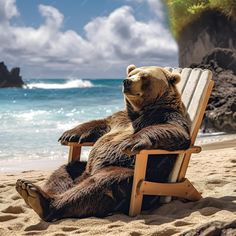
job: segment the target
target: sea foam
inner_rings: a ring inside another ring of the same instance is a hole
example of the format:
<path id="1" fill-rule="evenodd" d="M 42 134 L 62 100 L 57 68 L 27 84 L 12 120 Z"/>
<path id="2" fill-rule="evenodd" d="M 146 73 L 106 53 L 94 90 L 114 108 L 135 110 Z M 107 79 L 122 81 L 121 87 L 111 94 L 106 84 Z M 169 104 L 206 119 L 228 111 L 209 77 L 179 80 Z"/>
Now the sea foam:
<path id="1" fill-rule="evenodd" d="M 74 80 L 71 80 L 67 81 L 64 83 L 43 83 L 45 82 L 31 83 L 27 84 L 27 87 L 25 88 L 34 89 L 32 88 L 47 89 L 60 89 L 77 88 L 82 88 L 93 87 L 94 85 L 89 81 L 87 80 L 78 79 Z"/>

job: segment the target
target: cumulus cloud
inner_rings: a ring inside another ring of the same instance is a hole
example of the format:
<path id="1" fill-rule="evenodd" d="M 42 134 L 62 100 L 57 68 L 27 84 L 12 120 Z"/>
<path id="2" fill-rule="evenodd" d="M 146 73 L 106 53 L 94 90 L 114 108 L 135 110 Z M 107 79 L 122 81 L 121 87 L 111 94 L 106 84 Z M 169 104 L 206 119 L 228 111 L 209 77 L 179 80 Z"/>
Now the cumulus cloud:
<path id="1" fill-rule="evenodd" d="M 17 9 L 15 5 L 15 0 L 0 0 L 0 20 L 1 24 L 6 22 L 14 16 L 17 16 L 19 14 Z"/>
<path id="2" fill-rule="evenodd" d="M 42 16 L 45 17 L 46 21 L 46 25 L 50 27 L 51 28 L 55 28 L 53 29 L 58 30 L 61 26 L 63 22 L 64 16 L 55 8 L 51 6 L 41 5 L 39 5 L 39 10 Z"/>
<path id="3" fill-rule="evenodd" d="M 14 0 L 0 0 L 0 52 L 2 59 L 13 64 L 22 66 L 26 75 L 36 76 L 51 75 L 69 75 L 73 74 L 81 76 L 94 77 L 111 76 L 119 76 L 123 74 L 125 70 L 125 66 L 130 63 L 135 63 L 138 65 L 154 64 L 159 65 L 172 65 L 176 64 L 177 58 L 177 47 L 170 33 L 159 18 L 163 18 L 160 2 L 152 0 L 148 0 L 150 5 L 155 14 L 159 14 L 157 18 L 146 22 L 137 20 L 133 9 L 129 6 L 123 6 L 113 11 L 107 16 L 94 18 L 84 26 L 85 35 L 83 37 L 73 30 L 63 30 L 64 15 L 52 6 L 39 5 L 39 11 L 45 21 L 37 28 L 24 26 L 15 26 L 10 24 L 10 19 L 20 14 Z"/>
<path id="4" fill-rule="evenodd" d="M 147 2 L 151 10 L 155 13 L 159 20 L 160 20 L 164 21 L 165 19 L 165 11 L 163 3 L 159 0 L 147 0 Z"/>

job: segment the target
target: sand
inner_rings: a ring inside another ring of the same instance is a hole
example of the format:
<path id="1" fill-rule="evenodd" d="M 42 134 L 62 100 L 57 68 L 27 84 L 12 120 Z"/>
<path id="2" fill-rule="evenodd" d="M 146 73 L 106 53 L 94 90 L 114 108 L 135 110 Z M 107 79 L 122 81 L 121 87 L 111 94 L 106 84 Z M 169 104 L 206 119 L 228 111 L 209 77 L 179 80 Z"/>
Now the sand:
<path id="1" fill-rule="evenodd" d="M 15 190 L 14 184 L 18 178 L 22 178 L 31 180 L 35 183 L 40 184 L 44 181 L 50 172 L 48 171 L 29 171 L 14 173 L 0 173 L 0 235 L 6 236 L 11 235 L 104 235 L 129 235 L 133 236 L 146 235 L 153 235 L 163 236 L 176 235 L 197 227 L 205 223 L 216 220 L 227 221 L 231 221 L 236 218 L 236 139 L 209 144 L 204 146 L 203 151 L 197 155 L 193 155 L 188 169 L 187 176 L 194 184 L 198 190 L 202 192 L 203 198 L 197 202 L 183 202 L 176 200 L 164 205 L 157 209 L 151 211 L 147 211 L 136 217 L 132 218 L 122 214 L 117 214 L 101 219 L 93 217 L 82 219 L 69 219 L 63 220 L 53 223 L 48 223 L 41 220 L 24 202 Z"/>

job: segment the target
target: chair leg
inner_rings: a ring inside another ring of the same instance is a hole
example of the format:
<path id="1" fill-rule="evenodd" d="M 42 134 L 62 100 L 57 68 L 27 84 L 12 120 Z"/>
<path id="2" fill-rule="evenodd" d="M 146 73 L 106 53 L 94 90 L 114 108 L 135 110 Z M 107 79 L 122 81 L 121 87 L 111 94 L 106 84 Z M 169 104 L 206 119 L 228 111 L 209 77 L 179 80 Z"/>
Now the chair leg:
<path id="1" fill-rule="evenodd" d="M 198 191 L 186 177 L 185 181 L 187 184 L 186 190 L 186 194 L 187 196 L 183 198 L 185 198 L 191 201 L 197 201 L 201 199 L 202 197 L 200 193 Z"/>
<path id="2" fill-rule="evenodd" d="M 185 154 L 181 167 L 179 173 L 177 180 L 177 182 L 179 182 L 183 181 L 183 180 L 185 177 L 189 163 L 191 154 Z"/>
<path id="3" fill-rule="evenodd" d="M 81 146 L 69 146 L 69 155 L 68 162 L 71 162 L 76 160 L 80 160 L 81 150 Z"/>
<path id="4" fill-rule="evenodd" d="M 138 190 L 140 190 L 140 186 L 143 180 L 145 180 L 146 170 L 148 155 L 146 154 L 137 154 L 136 156 L 134 173 L 132 189 L 131 198 L 130 203 L 129 216 L 134 216 L 138 215 L 141 211 L 142 202 L 143 198 L 143 194 Z"/>
<path id="5" fill-rule="evenodd" d="M 192 201 L 196 201 L 201 199 L 202 197 L 201 195 L 188 179 L 185 178 L 185 177 L 189 163 L 191 154 L 186 154 L 184 157 L 180 170 L 177 180 L 177 182 L 180 182 L 184 180 L 184 182 L 186 182 L 188 187 L 186 189 L 187 198 L 185 197 L 187 199 Z"/>

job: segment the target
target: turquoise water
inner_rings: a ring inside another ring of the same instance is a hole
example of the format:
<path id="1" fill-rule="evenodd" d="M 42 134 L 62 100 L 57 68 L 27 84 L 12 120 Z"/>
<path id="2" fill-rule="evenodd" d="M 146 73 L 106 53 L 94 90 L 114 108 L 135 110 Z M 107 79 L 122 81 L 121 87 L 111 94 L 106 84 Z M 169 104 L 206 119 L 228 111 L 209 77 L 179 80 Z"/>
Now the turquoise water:
<path id="1" fill-rule="evenodd" d="M 121 84 L 122 80 L 107 79 L 89 80 L 47 79 L 37 80 L 27 80 L 28 88 L 22 89 L 11 88 L 7 89 L 0 89 L 0 119 L 1 123 L 0 134 L 0 160 L 10 161 L 13 160 L 54 160 L 62 158 L 66 158 L 68 150 L 60 145 L 57 141 L 62 132 L 78 124 L 88 120 L 105 117 L 124 107 Z"/>

